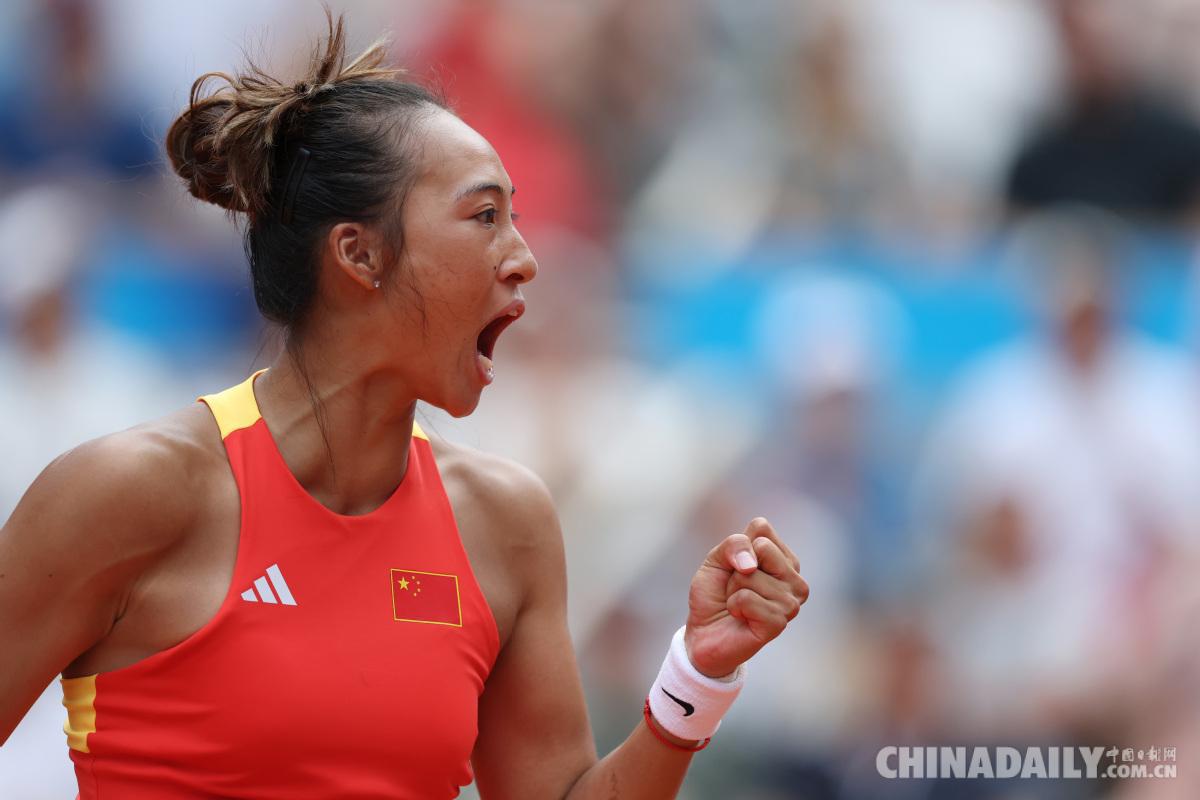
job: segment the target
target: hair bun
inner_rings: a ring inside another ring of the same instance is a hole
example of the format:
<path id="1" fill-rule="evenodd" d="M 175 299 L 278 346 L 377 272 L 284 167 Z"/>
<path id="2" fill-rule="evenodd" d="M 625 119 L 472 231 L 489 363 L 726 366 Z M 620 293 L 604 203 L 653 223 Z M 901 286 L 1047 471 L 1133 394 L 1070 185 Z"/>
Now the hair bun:
<path id="1" fill-rule="evenodd" d="M 249 212 L 249 208 L 236 191 L 231 180 L 229 160 L 224 148 L 218 146 L 224 121 L 233 105 L 232 99 L 213 97 L 198 103 L 194 99 L 190 106 L 172 125 L 167 135 L 167 150 L 173 169 L 186 182 L 189 193 L 197 198 L 233 212 Z M 204 78 L 193 89 L 194 96 Z"/>
<path id="2" fill-rule="evenodd" d="M 266 210 L 271 178 L 272 149 L 280 138 L 282 126 L 289 113 L 308 98 L 253 68 L 248 74 L 231 77 L 223 73 L 207 73 L 193 84 L 189 106 L 174 123 L 167 134 L 167 149 L 173 168 L 185 180 L 191 195 L 231 211 L 257 215 Z M 228 84 L 205 97 L 205 84 L 215 77 Z"/>
<path id="3" fill-rule="evenodd" d="M 383 66 L 386 53 L 383 42 L 378 42 L 347 66 L 345 62 L 345 21 L 340 17 L 335 21 L 327 8 L 328 36 L 315 52 L 306 74 L 300 81 L 283 83 L 252 64 L 235 76 L 219 72 L 206 73 L 192 85 L 189 107 L 176 119 L 167 133 L 166 148 L 174 171 L 185 180 L 192 196 L 234 212 L 243 212 L 255 217 L 268 210 L 274 147 L 295 124 L 295 112 L 343 82 L 395 77 L 399 70 Z M 226 84 L 209 95 L 204 89 L 210 79 L 219 79 Z"/>

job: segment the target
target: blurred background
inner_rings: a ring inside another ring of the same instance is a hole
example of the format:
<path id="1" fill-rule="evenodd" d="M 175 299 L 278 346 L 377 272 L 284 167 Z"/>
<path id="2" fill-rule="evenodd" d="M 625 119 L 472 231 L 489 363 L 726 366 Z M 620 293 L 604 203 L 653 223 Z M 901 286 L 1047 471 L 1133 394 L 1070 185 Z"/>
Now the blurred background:
<path id="1" fill-rule="evenodd" d="M 497 381 L 468 420 L 422 412 L 433 432 L 520 460 L 543 476 L 556 498 L 567 537 L 572 628 L 601 753 L 629 734 L 673 630 L 684 620 L 688 579 L 709 547 L 759 514 L 769 517 L 798 554 L 813 595 L 791 628 L 752 662 L 747 688 L 685 783 L 683 798 L 1196 798 L 1200 741 L 1200 508 L 1200 270 L 1200 3 L 1195 0 L 596 0 L 582 4 L 547 0 L 342 2 L 356 48 L 391 30 L 396 60 L 436 87 L 496 146 L 518 188 L 523 230 L 542 266 L 525 317 L 498 348 Z M 190 199 L 165 165 L 161 138 L 200 72 L 235 69 L 247 52 L 286 78 L 325 23 L 317 1 L 14 0 L 0 5 L 0 420 L 0 521 L 47 462 L 79 442 L 167 412 L 238 381 L 276 355 L 278 338 L 257 320 L 237 231 L 219 210 Z M 1175 781 L 882 781 L 875 770 L 880 745 L 1175 747 L 1181 772 Z M 0 752 L 0 797 L 28 800 L 74 796 L 56 683 Z"/>

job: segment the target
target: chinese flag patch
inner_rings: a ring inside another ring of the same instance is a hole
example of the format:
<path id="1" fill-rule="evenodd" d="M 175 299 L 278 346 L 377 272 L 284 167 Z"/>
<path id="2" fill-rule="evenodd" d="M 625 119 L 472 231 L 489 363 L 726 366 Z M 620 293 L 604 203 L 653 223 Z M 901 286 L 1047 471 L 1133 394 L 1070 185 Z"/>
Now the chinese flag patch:
<path id="1" fill-rule="evenodd" d="M 393 600 L 394 620 L 399 621 L 437 624 L 462 627 L 461 608 L 457 575 L 410 570 L 391 569 L 391 585 Z"/>

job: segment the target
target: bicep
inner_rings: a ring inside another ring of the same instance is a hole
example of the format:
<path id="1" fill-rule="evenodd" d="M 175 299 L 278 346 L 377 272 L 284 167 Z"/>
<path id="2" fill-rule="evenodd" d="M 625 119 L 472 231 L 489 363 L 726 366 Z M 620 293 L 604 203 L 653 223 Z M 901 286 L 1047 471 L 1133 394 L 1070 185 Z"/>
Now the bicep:
<path id="1" fill-rule="evenodd" d="M 481 796 L 489 800 L 535 797 L 540 798 L 563 797 L 575 782 L 597 759 L 575 655 L 566 622 L 565 566 L 557 520 L 545 522 L 549 528 L 546 547 L 539 547 L 534 568 L 528 578 L 531 591 L 510 636 L 489 677 L 479 705 L 479 735 L 472 759 Z"/>

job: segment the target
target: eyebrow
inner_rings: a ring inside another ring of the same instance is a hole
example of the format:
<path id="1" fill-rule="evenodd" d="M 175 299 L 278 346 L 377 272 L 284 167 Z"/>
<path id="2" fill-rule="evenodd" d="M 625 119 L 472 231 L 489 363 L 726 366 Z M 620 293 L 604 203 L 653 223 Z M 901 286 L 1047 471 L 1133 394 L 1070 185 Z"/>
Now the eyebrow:
<path id="1" fill-rule="evenodd" d="M 455 202 L 461 201 L 473 195 L 488 192 L 495 192 L 504 195 L 505 189 L 498 184 L 493 182 L 481 182 L 472 185 L 457 194 Z M 514 187 L 508 190 L 510 196 L 515 195 L 517 189 Z"/>

